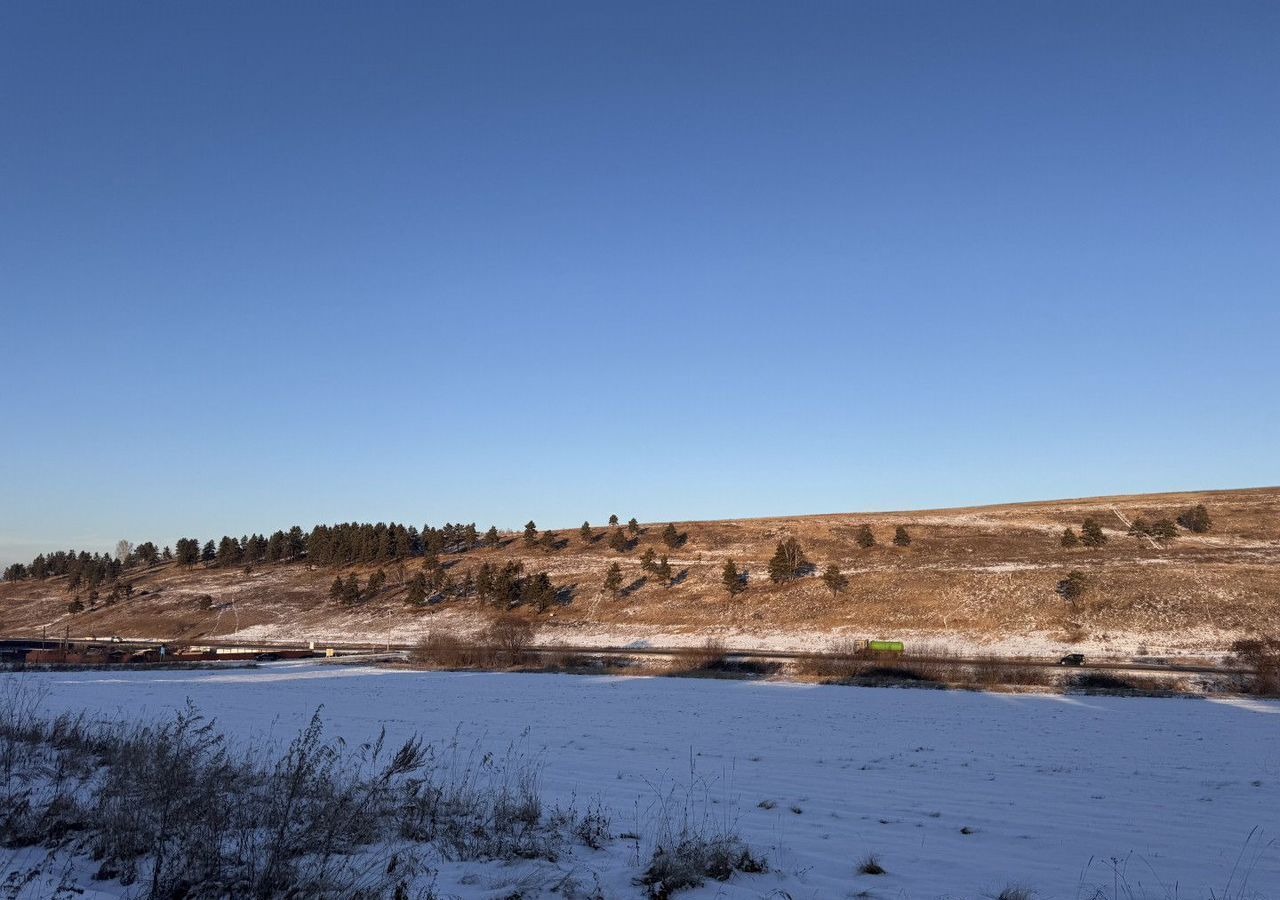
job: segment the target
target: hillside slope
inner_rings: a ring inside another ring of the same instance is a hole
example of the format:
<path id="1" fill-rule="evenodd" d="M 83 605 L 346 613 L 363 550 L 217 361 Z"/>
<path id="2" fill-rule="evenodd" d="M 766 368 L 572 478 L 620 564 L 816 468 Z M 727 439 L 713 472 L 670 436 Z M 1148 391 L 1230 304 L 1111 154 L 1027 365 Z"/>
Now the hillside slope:
<path id="1" fill-rule="evenodd" d="M 455 577 L 482 564 L 519 560 L 527 571 L 548 571 L 563 600 L 544 612 L 520 610 L 540 622 L 542 642 L 691 644 L 717 634 L 733 645 L 815 648 L 839 636 L 889 636 L 1004 652 L 1050 653 L 1067 646 L 1092 652 L 1220 653 L 1239 635 L 1280 629 L 1280 488 L 1110 497 L 940 510 L 675 523 L 687 539 L 671 551 L 660 540 L 665 523 L 647 524 L 627 552 L 612 550 L 600 526 L 592 543 L 583 543 L 576 529 L 559 533 L 559 549 L 527 548 L 519 535 L 504 535 L 501 546 L 448 554 L 441 558 Z M 166 564 L 126 573 L 135 588 L 132 599 L 71 614 L 65 578 L 0 583 L 0 632 L 9 635 L 127 636 L 190 640 L 233 635 L 255 639 L 412 640 L 434 627 L 466 632 L 480 627 L 492 610 L 475 599 L 452 599 L 419 607 L 406 604 L 407 580 L 423 563 L 411 558 L 402 567 L 387 563 L 388 587 L 353 609 L 328 598 L 335 574 L 358 573 L 363 582 L 378 566 L 323 568 L 299 562 L 240 569 Z M 1155 521 L 1201 503 L 1208 508 L 1214 527 L 1204 535 L 1186 532 L 1159 544 L 1129 534 L 1118 515 Z M 766 566 L 779 540 L 795 537 L 817 569 L 810 575 L 781 585 L 769 582 Z M 1101 548 L 1062 548 L 1060 534 L 1091 516 L 1101 524 L 1109 541 Z M 641 570 L 640 557 L 648 547 L 669 555 L 676 583 L 661 587 Z M 731 600 L 721 583 L 721 569 L 730 557 L 747 573 L 748 590 Z M 1054 588 L 1072 570 L 1085 574 L 1086 592 L 1072 605 Z M 848 588 L 834 598 L 817 575 L 831 562 L 850 576 Z M 605 571 L 615 560 L 623 568 L 625 589 L 616 598 L 602 588 Z M 870 525 L 878 544 L 864 550 L 855 539 L 863 523 Z M 904 524 L 913 540 L 908 548 L 890 544 L 897 526 Z"/>

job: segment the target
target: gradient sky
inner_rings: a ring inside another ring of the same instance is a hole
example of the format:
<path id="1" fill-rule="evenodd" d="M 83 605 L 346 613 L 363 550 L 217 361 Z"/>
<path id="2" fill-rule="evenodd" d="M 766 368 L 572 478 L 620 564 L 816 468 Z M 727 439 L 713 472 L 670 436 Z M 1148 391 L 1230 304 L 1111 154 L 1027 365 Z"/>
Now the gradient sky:
<path id="1" fill-rule="evenodd" d="M 1280 432 L 1280 5 L 1273 2 L 842 2 L 70 3 L 29 0 L 0 8 L 0 562 L 68 546 L 107 549 L 120 537 L 161 542 L 351 519 L 566 527 L 616 514 L 658 520 L 881 509 L 1277 483 Z"/>

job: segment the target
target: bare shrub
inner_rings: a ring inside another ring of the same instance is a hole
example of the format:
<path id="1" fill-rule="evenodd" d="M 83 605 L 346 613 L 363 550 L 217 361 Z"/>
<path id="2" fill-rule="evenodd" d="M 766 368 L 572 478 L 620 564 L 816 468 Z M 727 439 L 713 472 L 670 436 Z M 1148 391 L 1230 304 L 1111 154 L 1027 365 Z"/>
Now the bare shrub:
<path id="1" fill-rule="evenodd" d="M 496 663 L 511 666 L 523 664 L 528 650 L 536 636 L 537 628 L 535 624 L 520 616 L 512 613 L 502 613 L 491 620 L 481 636 L 481 642 L 496 653 Z"/>
<path id="2" fill-rule="evenodd" d="M 727 658 L 726 651 L 726 645 L 722 639 L 714 637 L 709 637 L 700 648 L 692 648 L 683 652 L 679 660 L 685 668 L 692 670 L 709 670 L 719 665 L 723 665 Z"/>
<path id="3" fill-rule="evenodd" d="M 1041 668 L 1033 666 L 1023 666 L 1011 665 L 999 656 L 989 655 L 981 658 L 969 666 L 969 674 L 975 684 L 986 686 L 1015 685 L 1047 685 L 1052 683 L 1053 679 L 1052 675 Z"/>
<path id="4" fill-rule="evenodd" d="M 1017 884 L 1008 884 L 998 894 L 988 895 L 992 900 L 1034 900 L 1035 892 L 1025 886 Z"/>
<path id="5" fill-rule="evenodd" d="M 434 629 L 417 643 L 410 653 L 411 660 L 419 664 L 446 669 L 460 669 L 481 666 L 485 660 L 483 651 L 465 642 L 454 633 L 438 629 Z"/>
<path id="6" fill-rule="evenodd" d="M 691 755 L 689 782 L 665 787 L 651 785 L 655 798 L 649 810 L 654 831 L 649 865 L 639 881 L 646 889 L 649 897 L 664 900 L 678 891 L 698 887 L 708 879 L 726 881 L 737 871 L 754 874 L 768 871 L 766 860 L 754 854 L 737 833 L 736 822 L 728 811 L 729 805 L 713 800 L 709 783 L 697 773 Z"/>
<path id="7" fill-rule="evenodd" d="M 887 874 L 875 853 L 869 854 L 861 861 L 856 870 L 858 874 L 869 875 L 882 875 Z"/>
<path id="8" fill-rule="evenodd" d="M 35 714 L 30 696 L 6 687 L 0 698 L 0 763 L 10 760 L 5 808 L 0 811 L 0 843 L 7 847 L 60 846 L 68 854 L 90 854 L 98 865 L 95 877 L 137 886 L 130 895 L 152 898 L 233 896 L 330 898 L 408 896 L 409 882 L 422 870 L 419 847 L 426 843 L 442 859 L 558 859 L 572 841 L 597 847 L 609 839 L 610 817 L 598 804 L 580 815 L 572 805 L 545 816 L 540 792 L 541 759 L 512 745 L 504 756 L 457 744 L 427 745 L 415 736 L 397 747 L 381 736 L 354 749 L 324 739 L 319 714 L 277 759 L 255 751 L 232 751 L 214 725 L 189 706 L 170 720 L 153 724 L 89 723 L 81 716 L 44 720 Z"/>
<path id="9" fill-rule="evenodd" d="M 1253 693 L 1265 696 L 1280 696 L 1280 638 L 1270 637 L 1237 640 L 1233 645 L 1232 649 L 1238 661 L 1254 670 L 1250 688 Z"/>
<path id="10" fill-rule="evenodd" d="M 767 871 L 766 862 L 754 855 L 737 836 L 716 836 L 688 835 L 675 844 L 657 846 L 649 866 L 640 880 L 646 887 L 649 896 L 661 900 L 671 897 L 675 892 L 700 886 L 709 878 L 719 881 L 728 881 L 735 871 L 758 873 Z"/>
<path id="11" fill-rule="evenodd" d="M 865 652 L 861 643 L 854 639 L 836 639 L 830 643 L 824 652 L 810 654 L 800 658 L 796 663 L 797 673 L 804 677 L 836 681 L 854 678 L 863 672 L 867 666 L 863 659 Z"/>

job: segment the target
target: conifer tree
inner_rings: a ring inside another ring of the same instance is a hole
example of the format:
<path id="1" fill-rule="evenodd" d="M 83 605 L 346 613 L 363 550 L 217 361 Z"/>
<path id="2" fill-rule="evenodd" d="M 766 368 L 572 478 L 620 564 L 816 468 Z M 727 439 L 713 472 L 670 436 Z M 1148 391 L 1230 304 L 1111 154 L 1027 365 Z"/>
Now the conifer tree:
<path id="1" fill-rule="evenodd" d="M 827 566 L 822 576 L 822 580 L 825 585 L 832 593 L 833 599 L 847 588 L 849 580 L 833 562 Z"/>
<path id="2" fill-rule="evenodd" d="M 1081 541 L 1086 547 L 1095 548 L 1100 547 L 1106 544 L 1108 539 L 1097 522 L 1091 518 L 1086 518 L 1082 524 L 1081 537 Z"/>
<path id="3" fill-rule="evenodd" d="M 654 549 L 651 547 L 646 549 L 640 560 L 642 570 L 646 572 L 654 572 L 656 564 L 656 555 Z"/>
<path id="4" fill-rule="evenodd" d="M 361 589 L 359 579 L 354 572 L 345 583 L 343 590 L 343 602 L 349 606 L 354 606 L 359 604 L 362 599 Z"/>
<path id="5" fill-rule="evenodd" d="M 421 605 L 426 602 L 427 594 L 427 588 L 426 579 L 423 573 L 419 572 L 414 575 L 408 582 L 407 602 L 413 605 Z"/>
<path id="6" fill-rule="evenodd" d="M 663 530 L 662 535 L 662 541 L 668 548 L 675 549 L 681 544 L 681 536 L 675 527 L 673 523 L 669 523 Z"/>
<path id="7" fill-rule="evenodd" d="M 906 527 L 902 525 L 898 525 L 892 542 L 896 546 L 904 548 L 910 546 L 912 540 L 907 531 Z"/>
<path id="8" fill-rule="evenodd" d="M 579 530 L 580 538 L 584 544 L 590 544 L 593 537 L 593 531 L 588 521 L 584 521 Z"/>
<path id="9" fill-rule="evenodd" d="M 202 548 L 200 556 L 201 560 L 207 563 L 215 561 L 217 553 L 216 547 L 214 541 L 210 538 Z"/>
<path id="10" fill-rule="evenodd" d="M 640 527 L 636 518 L 632 517 L 628 522 L 627 527 L 628 533 L 633 537 L 638 536 L 640 532 Z"/>
<path id="11" fill-rule="evenodd" d="M 332 601 L 337 602 L 341 602 L 345 596 L 345 584 L 341 575 L 337 575 L 329 590 L 329 596 Z"/>
<path id="12" fill-rule="evenodd" d="M 1071 527 L 1066 527 L 1063 532 L 1060 541 L 1061 546 L 1065 548 L 1073 548 L 1079 545 L 1080 541 L 1076 533 Z"/>
<path id="13" fill-rule="evenodd" d="M 628 547 L 628 541 L 623 531 L 616 527 L 611 530 L 608 542 L 610 548 L 618 552 L 625 552 Z"/>
<path id="14" fill-rule="evenodd" d="M 622 587 L 623 581 L 623 577 L 620 565 L 615 561 L 608 568 L 603 584 L 604 589 L 616 598 Z"/>
<path id="15" fill-rule="evenodd" d="M 1177 518 L 1177 523 L 1193 533 L 1203 533 L 1209 531 L 1213 525 L 1206 507 L 1202 503 L 1183 511 Z"/>
<path id="16" fill-rule="evenodd" d="M 607 523 L 611 526 L 617 526 L 619 522 L 619 517 L 615 514 L 611 514 Z"/>
<path id="17" fill-rule="evenodd" d="M 551 531 L 544 531 L 541 536 L 540 543 L 543 550 L 549 552 L 554 552 L 558 546 L 558 542 L 555 534 Z"/>
<path id="18" fill-rule="evenodd" d="M 526 547 L 532 548 L 536 545 L 538 538 L 538 532 L 534 521 L 530 520 L 524 528 L 523 537 Z"/>
<path id="19" fill-rule="evenodd" d="M 856 541 L 859 546 L 864 549 L 868 549 L 876 545 L 876 540 L 872 531 L 868 524 L 863 524 L 859 526 L 856 535 Z"/>
<path id="20" fill-rule="evenodd" d="M 387 577 L 386 573 L 383 569 L 379 568 L 370 577 L 367 587 L 367 591 L 370 596 L 376 595 L 382 589 L 386 582 Z"/>
<path id="21" fill-rule="evenodd" d="M 1071 571 L 1065 578 L 1058 582 L 1055 591 L 1066 600 L 1074 605 L 1084 594 L 1088 585 L 1088 581 L 1085 575 L 1078 571 Z"/>
<path id="22" fill-rule="evenodd" d="M 492 548 L 496 548 L 500 542 L 500 537 L 496 526 L 492 526 L 485 532 L 484 542 L 487 547 Z"/>
<path id="23" fill-rule="evenodd" d="M 668 559 L 667 555 L 663 554 L 653 570 L 655 577 L 664 588 L 670 588 L 673 578 L 673 571 Z"/>
<path id="24" fill-rule="evenodd" d="M 794 538 L 788 538 L 778 544 L 768 566 L 768 572 L 771 580 L 775 583 L 780 583 L 800 576 L 809 565 L 809 561 L 803 552 L 798 541 Z"/>
<path id="25" fill-rule="evenodd" d="M 1178 533 L 1175 524 L 1167 518 L 1161 518 L 1151 525 L 1151 535 L 1157 539 L 1164 540 L 1176 538 Z"/>
<path id="26" fill-rule="evenodd" d="M 725 564 L 722 571 L 722 583 L 731 600 L 746 589 L 746 584 L 733 559 L 729 559 Z"/>

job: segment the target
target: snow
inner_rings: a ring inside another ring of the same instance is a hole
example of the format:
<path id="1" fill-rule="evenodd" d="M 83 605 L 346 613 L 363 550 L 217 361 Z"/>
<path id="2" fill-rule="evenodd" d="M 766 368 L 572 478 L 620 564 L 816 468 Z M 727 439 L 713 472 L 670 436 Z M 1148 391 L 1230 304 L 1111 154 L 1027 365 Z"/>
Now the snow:
<path id="1" fill-rule="evenodd" d="M 358 743 L 385 726 L 391 737 L 463 738 L 499 751 L 512 743 L 545 754 L 543 785 L 549 801 L 599 797 L 614 812 L 613 831 L 651 834 L 654 810 L 692 785 L 702 786 L 716 820 L 729 822 L 768 859 L 772 873 L 710 884 L 685 896 L 701 898 L 973 898 L 1021 883 L 1043 900 L 1123 896 L 1126 883 L 1136 898 L 1183 898 L 1280 896 L 1280 705 L 1276 702 L 1008 694 L 812 686 L 792 683 L 524 674 L 434 673 L 288 661 L 245 670 L 60 673 L 15 676 L 40 682 L 49 712 L 87 709 L 103 716 L 160 716 L 190 700 L 229 732 L 248 741 L 288 741 L 320 705 L 330 734 Z M 454 863 L 443 867 L 435 889 L 443 896 L 492 897 L 521 888 L 534 897 L 551 882 L 545 864 Z M 606 897 L 638 897 L 635 844 L 620 840 L 602 851 L 579 850 L 571 864 L 586 885 L 597 872 Z M 857 875 L 855 865 L 873 851 L 889 874 Z"/>

